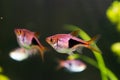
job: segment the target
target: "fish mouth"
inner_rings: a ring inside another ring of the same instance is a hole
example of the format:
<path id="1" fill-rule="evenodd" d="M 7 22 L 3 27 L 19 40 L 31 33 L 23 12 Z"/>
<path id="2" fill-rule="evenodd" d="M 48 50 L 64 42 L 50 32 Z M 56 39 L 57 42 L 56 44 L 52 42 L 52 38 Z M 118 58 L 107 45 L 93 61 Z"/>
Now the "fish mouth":
<path id="1" fill-rule="evenodd" d="M 48 38 L 46 38 L 46 42 L 50 44 L 50 39 Z"/>
<path id="2" fill-rule="evenodd" d="M 19 31 L 19 29 L 14 29 L 14 32 L 17 34 Z"/>

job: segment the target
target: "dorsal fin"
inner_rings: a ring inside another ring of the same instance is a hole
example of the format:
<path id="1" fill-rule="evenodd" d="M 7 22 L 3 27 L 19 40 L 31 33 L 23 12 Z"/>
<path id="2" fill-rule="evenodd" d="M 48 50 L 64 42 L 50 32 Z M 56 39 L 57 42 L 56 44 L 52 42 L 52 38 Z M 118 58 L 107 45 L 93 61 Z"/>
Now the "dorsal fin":
<path id="1" fill-rule="evenodd" d="M 81 30 L 76 30 L 70 33 L 72 36 L 78 36 L 78 35 L 80 31 Z"/>
<path id="2" fill-rule="evenodd" d="M 34 35 L 38 38 L 39 38 L 39 34 L 41 33 L 38 32 L 34 32 Z"/>

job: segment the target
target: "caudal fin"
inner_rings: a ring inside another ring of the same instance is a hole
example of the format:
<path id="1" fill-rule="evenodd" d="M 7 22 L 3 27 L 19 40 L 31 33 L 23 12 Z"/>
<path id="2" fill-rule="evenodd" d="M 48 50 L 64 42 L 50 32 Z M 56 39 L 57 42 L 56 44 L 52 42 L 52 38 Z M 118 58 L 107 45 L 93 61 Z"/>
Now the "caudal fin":
<path id="1" fill-rule="evenodd" d="M 44 54 L 46 50 L 47 52 L 48 48 L 41 46 L 43 47 L 39 47 L 40 52 L 43 62 L 44 60 Z"/>
<path id="2" fill-rule="evenodd" d="M 38 50 L 39 51 L 43 61 L 44 61 L 44 52 L 48 49 L 46 47 L 40 46 L 35 46 L 37 45 L 34 46 L 33 44 L 32 48 L 34 48 Z"/>
<path id="3" fill-rule="evenodd" d="M 92 40 L 87 41 L 88 45 L 87 48 L 88 48 L 94 51 L 101 53 L 101 51 L 97 48 L 95 44 L 99 38 L 101 36 L 99 35 L 96 36 L 91 39 Z"/>

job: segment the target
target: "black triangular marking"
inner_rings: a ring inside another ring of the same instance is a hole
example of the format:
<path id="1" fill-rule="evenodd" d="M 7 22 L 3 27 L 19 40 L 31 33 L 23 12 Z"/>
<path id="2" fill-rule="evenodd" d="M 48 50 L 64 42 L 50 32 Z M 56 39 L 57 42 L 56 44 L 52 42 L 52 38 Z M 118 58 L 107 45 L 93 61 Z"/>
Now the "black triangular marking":
<path id="1" fill-rule="evenodd" d="M 32 41 L 32 45 L 39 45 L 35 38 L 33 38 Z"/>
<path id="2" fill-rule="evenodd" d="M 70 39 L 69 42 L 69 48 L 73 48 L 72 47 L 78 44 L 84 44 L 84 43 L 77 41 L 73 39 Z"/>

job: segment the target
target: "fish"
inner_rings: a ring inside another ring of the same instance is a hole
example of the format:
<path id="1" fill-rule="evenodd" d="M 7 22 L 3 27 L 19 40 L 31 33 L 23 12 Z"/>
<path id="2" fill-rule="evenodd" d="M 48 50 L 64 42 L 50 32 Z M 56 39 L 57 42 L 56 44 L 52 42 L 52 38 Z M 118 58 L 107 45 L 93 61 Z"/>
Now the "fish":
<path id="1" fill-rule="evenodd" d="M 9 53 L 10 58 L 11 58 L 16 61 L 22 61 L 28 58 L 37 52 L 37 49 L 35 48 L 28 49 L 22 48 L 17 48 L 13 50 Z"/>
<path id="2" fill-rule="evenodd" d="M 65 53 L 69 55 L 73 54 L 74 50 L 75 51 L 81 52 L 81 50 L 84 46 L 85 47 L 92 50 L 99 52 L 99 51 L 95 46 L 94 48 L 93 43 L 97 40 L 99 36 L 96 36 L 91 39 L 92 40 L 86 41 L 81 39 L 76 36 L 79 34 L 79 30 L 76 30 L 72 32 L 67 34 L 57 34 L 50 36 L 46 38 L 46 42 L 51 46 L 52 46 L 54 50 L 55 50 L 59 53 Z"/>
<path id="3" fill-rule="evenodd" d="M 27 49 L 21 48 L 17 48 L 13 50 L 9 53 L 10 58 L 11 58 L 16 61 L 22 61 L 28 58 L 29 56 L 29 55 L 26 50 Z"/>
<path id="4" fill-rule="evenodd" d="M 70 72 L 80 72 L 84 71 L 87 67 L 86 64 L 79 60 L 73 59 L 71 60 L 61 60 L 57 61 L 59 62 L 58 68 L 57 66 L 57 70 L 61 69 L 62 68 L 66 68 L 64 69 Z"/>
<path id="5" fill-rule="evenodd" d="M 38 49 L 42 57 L 43 60 L 44 56 L 44 52 L 48 49 L 42 45 L 38 39 L 38 32 L 33 32 L 29 30 L 25 29 L 16 29 L 14 30 L 17 40 L 18 43 L 21 48 L 26 48 L 24 49 L 30 50 L 32 48 L 33 49 L 34 48 Z"/>

